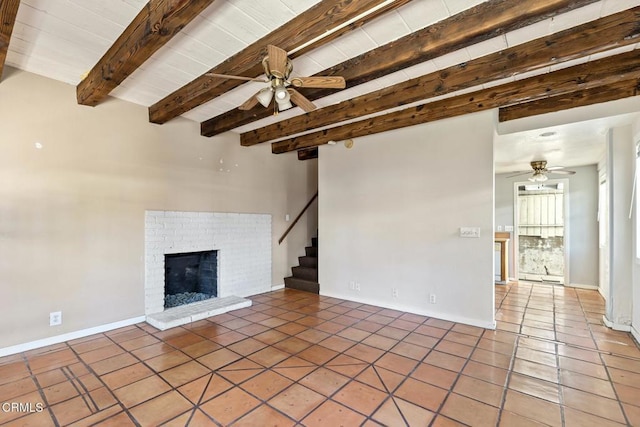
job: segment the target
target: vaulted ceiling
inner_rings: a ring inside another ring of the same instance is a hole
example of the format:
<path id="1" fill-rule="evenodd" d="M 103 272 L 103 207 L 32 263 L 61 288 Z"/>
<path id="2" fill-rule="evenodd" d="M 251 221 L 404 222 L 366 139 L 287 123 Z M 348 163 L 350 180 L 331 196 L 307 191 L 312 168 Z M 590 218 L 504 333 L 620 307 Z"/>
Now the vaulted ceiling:
<path id="1" fill-rule="evenodd" d="M 226 131 L 240 132 L 242 146 L 271 142 L 274 154 L 298 150 L 301 159 L 314 157 L 314 149 L 319 145 L 498 107 L 501 122 L 539 114 L 635 96 L 640 82 L 640 56 L 637 43 L 640 32 L 640 0 L 149 0 L 0 0 L 0 73 L 5 59 L 8 65 L 76 85 L 78 103 L 98 108 L 108 95 L 149 107 L 149 120 L 160 125 L 180 116 L 200 122 L 202 136 L 213 136 Z M 347 89 L 298 89 L 319 108 L 307 114 L 297 106 L 273 116 L 273 109 L 258 104 L 246 112 L 237 108 L 266 84 L 208 76 L 208 72 L 254 78 L 263 75 L 262 60 L 270 43 L 287 51 L 293 63 L 293 76 L 345 76 Z"/>

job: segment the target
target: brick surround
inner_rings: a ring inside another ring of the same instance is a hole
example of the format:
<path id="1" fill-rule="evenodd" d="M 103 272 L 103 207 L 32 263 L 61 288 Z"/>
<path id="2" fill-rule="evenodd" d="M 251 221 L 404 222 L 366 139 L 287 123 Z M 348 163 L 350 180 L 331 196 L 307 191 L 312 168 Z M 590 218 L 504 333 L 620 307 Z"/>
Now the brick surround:
<path id="1" fill-rule="evenodd" d="M 145 211 L 145 315 L 164 311 L 164 255 L 169 254 L 213 250 L 218 250 L 218 297 L 224 297 L 233 295 L 242 297 L 271 291 L 271 215 L 265 214 L 216 213 L 200 212 L 153 211 Z"/>

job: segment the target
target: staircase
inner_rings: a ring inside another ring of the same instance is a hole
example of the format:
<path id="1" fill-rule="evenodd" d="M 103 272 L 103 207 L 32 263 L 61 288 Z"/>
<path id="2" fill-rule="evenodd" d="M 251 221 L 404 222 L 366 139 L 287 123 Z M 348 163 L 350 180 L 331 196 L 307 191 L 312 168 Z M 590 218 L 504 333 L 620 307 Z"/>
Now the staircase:
<path id="1" fill-rule="evenodd" d="M 284 278 L 285 286 L 287 288 L 294 289 L 319 294 L 318 271 L 317 262 L 318 238 L 312 238 L 312 246 L 306 247 L 305 250 L 305 256 L 299 257 L 299 266 L 292 267 L 292 276 Z"/>

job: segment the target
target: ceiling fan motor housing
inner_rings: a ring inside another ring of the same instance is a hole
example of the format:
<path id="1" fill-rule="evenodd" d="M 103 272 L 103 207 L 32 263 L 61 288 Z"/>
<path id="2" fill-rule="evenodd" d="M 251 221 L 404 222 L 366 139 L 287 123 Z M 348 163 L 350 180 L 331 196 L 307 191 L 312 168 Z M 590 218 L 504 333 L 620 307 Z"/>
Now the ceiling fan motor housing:
<path id="1" fill-rule="evenodd" d="M 534 171 L 535 172 L 539 173 L 543 173 L 547 171 L 546 166 L 547 162 L 545 161 L 531 161 L 531 166 Z"/>

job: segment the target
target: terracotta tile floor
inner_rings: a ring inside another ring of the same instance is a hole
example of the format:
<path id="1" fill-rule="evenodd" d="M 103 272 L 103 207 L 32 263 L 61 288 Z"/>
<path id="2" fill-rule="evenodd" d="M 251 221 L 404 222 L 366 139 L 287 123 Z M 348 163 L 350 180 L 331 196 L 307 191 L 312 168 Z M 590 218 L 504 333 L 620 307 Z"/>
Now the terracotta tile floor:
<path id="1" fill-rule="evenodd" d="M 542 425 L 591 426 L 640 425 L 640 351 L 629 334 L 609 330 L 602 325 L 603 301 L 597 292 L 523 283 L 496 287 L 497 330 L 492 331 L 363 304 L 287 290 L 255 296 L 254 306 L 162 332 L 144 323 L 0 359 L 0 402 L 31 404 L 20 411 L 0 411 L 0 425 L 43 426 L 96 426 L 158 425 L 309 426 L 531 426 Z"/>

